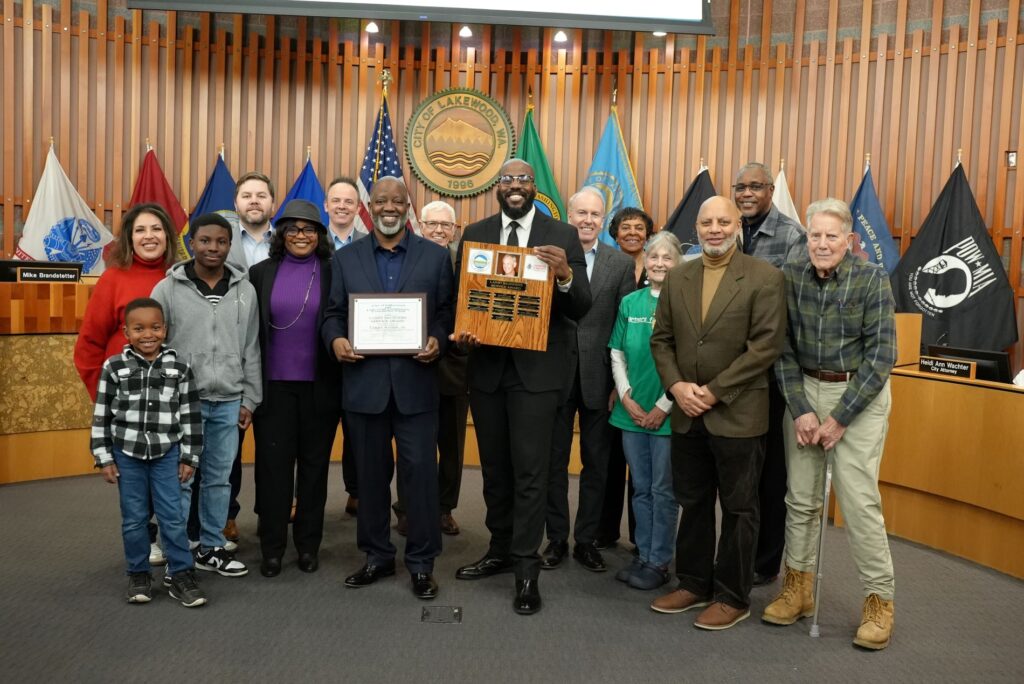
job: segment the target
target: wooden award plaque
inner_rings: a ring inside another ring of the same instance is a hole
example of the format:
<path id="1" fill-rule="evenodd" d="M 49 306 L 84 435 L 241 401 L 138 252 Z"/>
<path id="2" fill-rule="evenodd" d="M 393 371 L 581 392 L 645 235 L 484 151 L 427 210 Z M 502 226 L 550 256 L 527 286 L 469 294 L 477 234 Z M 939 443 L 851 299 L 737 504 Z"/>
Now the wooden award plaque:
<path id="1" fill-rule="evenodd" d="M 484 344 L 539 351 L 546 351 L 553 292 L 553 271 L 533 253 L 532 248 L 507 246 L 489 243 L 465 242 L 462 247 L 463 251 L 455 326 L 455 331 L 471 331 Z"/>

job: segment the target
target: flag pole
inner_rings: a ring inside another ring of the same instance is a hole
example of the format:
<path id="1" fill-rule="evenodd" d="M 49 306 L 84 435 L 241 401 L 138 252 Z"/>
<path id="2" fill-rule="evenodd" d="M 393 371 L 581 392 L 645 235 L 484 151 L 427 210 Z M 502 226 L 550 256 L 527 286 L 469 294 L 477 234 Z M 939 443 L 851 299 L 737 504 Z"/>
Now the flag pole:
<path id="1" fill-rule="evenodd" d="M 221 142 L 218 146 L 218 153 L 221 159 L 224 160 L 225 156 L 225 143 Z"/>
<path id="2" fill-rule="evenodd" d="M 865 156 L 865 168 L 864 173 L 867 173 L 868 170 L 870 170 L 871 157 L 871 153 L 866 151 Z"/>
<path id="3" fill-rule="evenodd" d="M 307 151 L 306 149 L 307 155 L 307 161 L 308 163 L 311 159 L 311 145 L 307 145 Z"/>
<path id="4" fill-rule="evenodd" d="M 146 137 L 145 141 L 146 151 L 148 152 L 153 150 L 149 137 Z"/>
<path id="5" fill-rule="evenodd" d="M 957 158 L 955 166 L 954 164 L 954 169 L 959 166 L 961 165 L 961 161 L 962 153 L 963 152 L 962 148 L 958 148 L 957 151 Z"/>
<path id="6" fill-rule="evenodd" d="M 783 172 L 785 169 L 785 160 L 784 158 L 780 158 L 780 172 Z"/>

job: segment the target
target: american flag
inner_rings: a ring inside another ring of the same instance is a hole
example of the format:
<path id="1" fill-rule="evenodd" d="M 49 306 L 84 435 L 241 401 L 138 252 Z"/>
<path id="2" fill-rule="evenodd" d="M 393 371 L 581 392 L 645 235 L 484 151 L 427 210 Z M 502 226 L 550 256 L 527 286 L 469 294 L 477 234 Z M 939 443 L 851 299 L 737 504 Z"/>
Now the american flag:
<path id="1" fill-rule="evenodd" d="M 358 187 L 361 201 L 359 211 L 359 218 L 368 232 L 373 232 L 373 223 L 369 210 L 370 193 L 376 181 L 381 177 L 390 176 L 404 180 L 401 164 L 395 145 L 388 105 L 387 95 L 385 91 L 380 109 L 374 123 L 370 138 L 358 179 Z M 420 229 L 410 197 L 406 226 L 419 234 Z"/>

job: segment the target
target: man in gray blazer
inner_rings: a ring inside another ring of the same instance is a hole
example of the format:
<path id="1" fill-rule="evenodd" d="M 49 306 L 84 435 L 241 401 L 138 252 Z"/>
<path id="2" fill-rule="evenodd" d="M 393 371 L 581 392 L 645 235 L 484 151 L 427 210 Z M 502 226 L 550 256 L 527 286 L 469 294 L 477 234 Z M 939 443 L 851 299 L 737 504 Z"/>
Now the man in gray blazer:
<path id="1" fill-rule="evenodd" d="M 757 482 L 764 453 L 764 436 L 768 428 L 768 371 L 780 353 L 784 342 L 786 313 L 781 271 L 736 249 L 741 214 L 729 198 L 713 197 L 704 202 L 698 215 L 697 230 L 702 257 L 673 268 L 666 277 L 656 311 L 656 321 L 650 343 L 659 376 L 675 400 L 671 418 L 673 483 L 676 498 L 683 510 L 676 543 L 678 589 L 652 602 L 652 610 L 674 614 L 707 605 L 694 624 L 697 628 L 723 630 L 748 617 L 753 570 L 752 556 L 757 542 L 759 519 Z M 722 509 L 721 535 L 716 548 L 716 498 Z"/>
<path id="2" fill-rule="evenodd" d="M 735 200 L 741 213 L 743 234 L 742 249 L 743 253 L 759 258 L 781 270 L 784 263 L 793 259 L 806 258 L 806 234 L 800 224 L 778 211 L 772 201 L 774 186 L 770 170 L 763 163 L 751 162 L 740 168 L 733 187 Z M 786 405 L 772 372 L 769 387 L 769 426 L 766 437 L 764 462 L 759 483 L 759 495 L 761 522 L 756 553 L 754 559 L 754 587 L 773 583 L 778 576 L 785 542 L 784 535 L 786 515 L 787 472 L 783 439 L 783 419 Z"/>
<path id="3" fill-rule="evenodd" d="M 559 566 L 568 552 L 569 520 L 568 489 L 568 466 L 573 436 L 574 416 L 579 415 L 581 454 L 583 467 L 579 481 L 579 498 L 574 530 L 573 556 L 587 571 L 600 572 L 606 569 L 601 554 L 594 545 L 603 502 L 611 443 L 620 436 L 608 423 L 610 397 L 613 390 L 608 343 L 621 299 L 635 289 L 633 260 L 610 245 L 599 243 L 598 237 L 603 227 L 605 212 L 604 196 L 599 189 L 587 185 L 569 199 L 568 222 L 576 228 L 586 261 L 592 300 L 592 307 L 569 331 L 570 362 L 567 366 L 566 386 L 571 388 L 567 399 L 559 408 L 552 443 L 546 511 L 546 528 L 548 543 L 541 560 L 541 569 L 553 569 Z"/>

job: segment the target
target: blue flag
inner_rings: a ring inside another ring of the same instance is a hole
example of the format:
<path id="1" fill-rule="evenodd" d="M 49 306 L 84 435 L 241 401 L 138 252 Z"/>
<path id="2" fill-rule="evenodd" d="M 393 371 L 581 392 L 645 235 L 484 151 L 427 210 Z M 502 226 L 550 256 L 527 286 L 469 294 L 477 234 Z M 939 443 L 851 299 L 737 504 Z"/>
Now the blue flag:
<path id="1" fill-rule="evenodd" d="M 869 262 L 882 265 L 888 273 L 892 273 L 899 260 L 899 250 L 892 237 L 876 194 L 870 169 L 868 167 L 850 205 L 855 230 L 858 237 L 859 249 L 853 249 L 860 256 L 865 257 Z"/>
<path id="2" fill-rule="evenodd" d="M 215 167 L 200 197 L 189 216 L 189 221 L 181 231 L 179 249 L 187 258 L 193 256 L 187 236 L 189 232 L 191 222 L 203 214 L 214 212 L 224 214 L 233 224 L 237 222 L 234 200 L 235 188 L 235 182 L 222 157 L 218 154 Z"/>
<path id="3" fill-rule="evenodd" d="M 308 158 L 305 166 L 281 203 L 277 212 L 273 218 L 273 223 L 277 222 L 288 202 L 294 199 L 300 199 L 309 201 L 319 208 L 322 223 L 326 226 L 330 225 L 328 216 L 324 207 L 325 201 L 325 194 L 311 162 Z"/>
<path id="4" fill-rule="evenodd" d="M 599 237 L 602 242 L 615 246 L 615 242 L 608 232 L 608 227 L 615 213 L 620 209 L 626 207 L 634 207 L 642 209 L 642 203 L 619 125 L 615 108 L 613 107 L 586 179 L 583 184 L 596 187 L 604 194 L 606 209 L 604 228 Z"/>

